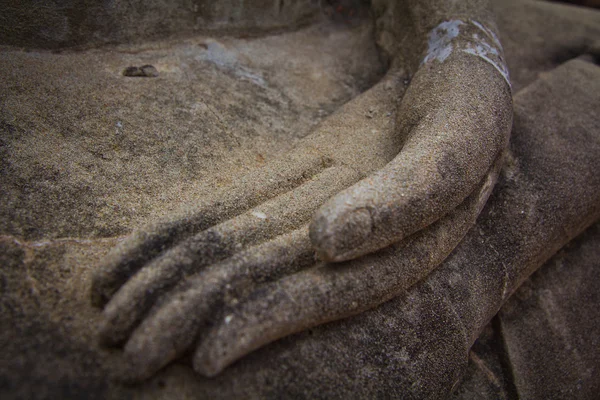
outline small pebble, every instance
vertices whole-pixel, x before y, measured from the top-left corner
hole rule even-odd
[[[132,66],[127,67],[123,72],[123,75],[129,77],[157,77],[159,74],[157,70],[154,66],[150,65],[144,65],[140,67]]]
[[[376,110],[372,107],[371,106],[366,114],[366,117],[370,119],[371,119],[375,116],[376,112]]]

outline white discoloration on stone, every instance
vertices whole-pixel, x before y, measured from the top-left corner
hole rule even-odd
[[[502,76],[510,87],[510,82],[508,69],[502,57],[503,50],[500,41],[495,33],[482,24],[476,21],[470,21],[466,23],[460,20],[451,20],[443,22],[433,29],[429,35],[428,50],[427,54],[421,63],[423,64],[434,61],[443,62],[457,49],[465,53],[477,56],[493,66]],[[478,29],[477,30],[484,34],[472,33],[473,28],[469,29],[469,25]]]
[[[267,218],[267,215],[265,213],[258,211],[252,211],[251,214],[256,217],[263,220]]]
[[[491,30],[486,27],[482,24],[476,21],[471,21],[474,25],[482,31],[489,37],[493,40],[496,46],[501,50],[502,50],[502,46],[500,41],[496,34]]]
[[[459,35],[460,31],[459,26],[465,23],[459,20],[444,21],[430,32],[428,44],[428,51],[426,56],[421,63],[423,64],[433,60],[436,60],[443,63],[452,52],[453,48],[451,41]]]
[[[461,51],[477,56],[494,66],[503,77],[509,86],[511,86],[508,69],[502,57],[503,50],[500,41],[494,32],[477,21],[472,21],[470,22],[486,35],[485,37],[480,37],[476,32],[472,36],[472,42],[466,44],[465,48]],[[492,40],[493,44],[488,43],[486,37]]]
[[[198,53],[194,58],[197,61],[205,61],[213,64],[222,69],[230,71],[239,77],[247,80],[255,84],[263,87],[267,85],[265,80],[260,73],[252,70],[248,67],[242,64],[236,52],[227,48],[222,44],[215,40],[211,40],[205,42],[206,48]]]
[[[466,48],[462,50],[463,52],[477,56],[481,58],[496,68],[503,77],[509,86],[511,86],[510,82],[508,69],[504,62],[502,62],[498,53],[497,50],[491,47],[484,42],[477,44],[469,43]],[[490,55],[496,56],[491,58]]]

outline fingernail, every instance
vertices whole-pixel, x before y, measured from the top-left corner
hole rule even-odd
[[[332,220],[325,218],[319,218],[315,220],[315,227],[311,226],[311,239],[317,251],[317,256],[321,259],[325,261],[335,262],[344,261],[354,258],[358,254],[357,250],[371,235],[373,226],[371,214],[366,208],[359,208],[345,213]]]

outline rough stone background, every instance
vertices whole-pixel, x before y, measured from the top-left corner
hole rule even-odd
[[[370,87],[386,70],[374,45],[370,23],[342,18],[325,18],[316,2],[270,2],[264,15],[250,9],[225,23],[253,37],[230,37],[206,32],[222,28],[227,13],[205,2],[179,1],[164,9],[163,2],[79,2],[77,8],[61,8],[59,2],[31,2],[31,8],[5,1],[0,14],[0,39],[5,46],[0,54],[0,328],[0,396],[6,398],[197,398],[214,394],[275,395],[251,390],[269,385],[270,376],[256,374],[253,389],[229,376],[211,381],[197,377],[185,361],[172,365],[151,380],[133,388],[119,385],[110,380],[111,369],[119,362],[119,353],[98,348],[94,334],[100,312],[89,304],[89,277],[94,265],[124,234],[201,196],[283,153],[339,106]],[[600,238],[597,225],[561,252],[522,287],[484,331],[472,351],[468,372],[453,395],[461,398],[568,397],[593,398],[598,391],[597,373],[598,325],[598,268]],[[566,61],[599,49],[600,14],[590,10],[536,2],[514,0],[495,4],[515,92]],[[158,78],[127,78],[121,72],[129,65],[153,64],[160,73]],[[331,379],[326,389],[314,387],[313,397],[346,392],[353,384]],[[280,374],[301,387],[309,386],[312,374],[327,374],[307,367],[305,376]],[[250,361],[275,354],[280,345],[309,335],[310,331],[250,356]],[[89,47],[85,50],[21,50],[35,42],[38,48]],[[374,396],[401,395],[382,391],[375,378],[369,392]],[[39,29],[39,19],[54,21],[47,30]],[[255,37],[264,30],[287,33]],[[203,17],[215,24],[198,28]],[[24,28],[11,25],[14,20],[26,21]],[[336,348],[319,357],[336,357]],[[180,10],[196,10],[193,18]],[[124,15],[135,19],[136,24],[128,24]],[[91,10],[83,19],[76,13]]]
[[[210,1],[204,0],[177,0],[173,1],[153,0],[63,1],[9,0],[0,5],[0,41],[8,45],[53,49],[69,47],[90,47],[113,43],[133,42],[140,43],[146,40],[161,38],[172,35],[184,35],[215,30],[247,35],[255,35],[271,31],[291,30],[316,20],[322,8],[318,0],[257,0],[246,2],[239,0]]]

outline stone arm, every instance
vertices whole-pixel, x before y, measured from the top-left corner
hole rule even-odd
[[[280,345],[269,353],[270,357],[280,357],[280,370],[291,364],[292,376],[296,372],[292,363],[281,362],[307,353],[314,354],[306,363],[318,371],[325,371],[332,376],[348,376],[347,365],[367,372],[352,372],[354,396],[363,397],[361,386],[377,387],[380,393],[396,393],[403,398],[445,398],[457,384],[466,367],[469,351],[482,330],[520,285],[560,249],[593,224],[600,219],[600,129],[600,118],[592,110],[600,100],[600,67],[587,62],[572,60],[545,74],[515,96],[515,120],[509,155],[494,191],[474,226],[447,259],[429,275],[392,301],[359,316],[313,330],[312,335],[303,335]],[[577,285],[578,274],[571,275],[572,264],[566,262],[560,266],[569,280],[556,285]],[[577,344],[574,337],[563,336],[566,346],[581,350],[586,345]],[[569,325],[578,323],[576,318],[553,322],[569,332]],[[327,378],[316,377],[309,385],[326,386]],[[326,354],[333,358],[332,352],[341,356],[333,361],[317,361]],[[231,373],[239,373],[247,366],[258,366],[251,361]],[[271,365],[274,382],[282,375]],[[548,340],[543,332],[536,332],[540,341]],[[530,314],[522,318],[534,318],[530,326],[536,326],[535,315]],[[566,363],[548,369],[572,368]],[[578,376],[572,386],[579,385],[585,378]],[[373,374],[374,363],[382,370]]]
[[[104,307],[101,337],[106,344],[125,344],[130,379],[144,379],[195,345],[194,369],[205,375],[213,375],[247,353],[274,340],[306,328],[362,312],[392,298],[424,277],[443,261],[473,225],[495,183],[512,122],[512,99],[501,48],[484,1],[465,1],[457,3],[408,1],[402,5],[375,3],[379,42],[390,59],[390,70],[380,83],[345,105],[325,121],[292,152],[243,178],[213,197],[166,220],[135,232],[108,255],[93,279],[92,302]],[[334,264],[326,262],[351,260],[387,247],[379,252],[350,262]]]
[[[317,211],[310,227],[310,236],[320,258],[327,261],[344,261],[381,249],[429,225],[460,204],[476,187],[507,143],[512,119],[510,84],[495,26],[485,1],[470,1],[453,2],[433,1],[375,2],[374,13],[378,15],[378,43],[391,60],[392,70],[397,66],[413,77],[398,110],[395,133],[402,141],[402,149],[386,166],[331,199]]]

